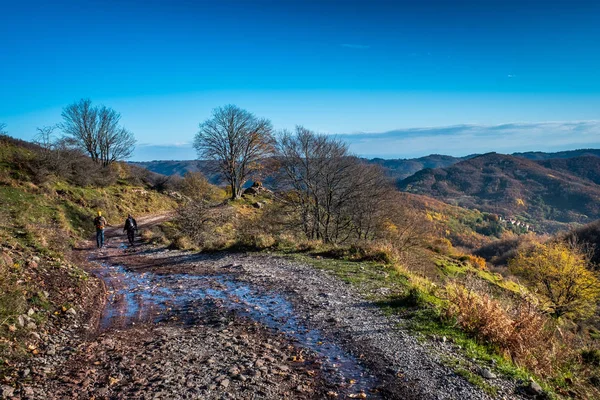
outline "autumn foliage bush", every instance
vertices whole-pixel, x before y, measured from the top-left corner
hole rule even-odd
[[[455,322],[464,330],[475,337],[490,344],[517,364],[526,367],[534,372],[543,373],[550,371],[556,360],[557,352],[561,346],[555,341],[552,321],[545,316],[533,305],[526,301],[522,301],[516,306],[505,306],[487,294],[481,294],[457,284],[452,284],[447,287],[446,292],[448,303],[444,313],[446,318]]]
[[[591,316],[596,311],[598,302],[600,298],[600,281],[598,273],[588,268],[588,258],[580,246],[566,244],[562,242],[551,242],[544,244],[537,244],[532,248],[520,251],[515,258],[509,262],[509,268],[514,274],[525,279],[532,288],[536,289],[543,303],[543,308],[556,317],[569,317],[575,319],[581,319]]]

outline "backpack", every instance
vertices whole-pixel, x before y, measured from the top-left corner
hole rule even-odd
[[[97,229],[104,229],[105,227],[105,221],[103,217],[99,216],[95,218],[94,222]]]

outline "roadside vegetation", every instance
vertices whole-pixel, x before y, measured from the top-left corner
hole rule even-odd
[[[4,134],[0,135],[0,379],[7,383],[14,378],[12,366],[19,359],[38,352],[38,344],[59,327],[63,320],[83,311],[81,305],[102,295],[101,286],[83,270],[81,263],[86,261],[76,255],[81,241],[90,238],[94,229],[92,218],[100,209],[112,225],[120,226],[128,212],[137,215],[152,214],[174,209],[177,202],[171,197],[153,190],[157,178],[143,170],[116,161],[105,166],[101,160],[95,162],[76,147],[67,146],[59,137],[52,137],[54,129],[44,129],[39,143],[30,143],[14,139]]]
[[[228,195],[215,189],[217,200],[204,200],[202,205],[192,201],[180,208],[175,220],[146,232],[147,238],[175,248],[197,251],[254,251],[278,253],[329,271],[350,283],[389,313],[401,315],[406,321],[406,326],[425,339],[435,342],[444,338],[453,343],[460,355],[456,357],[446,356],[444,362],[493,394],[493,382],[481,377],[481,370],[490,369],[494,374],[519,379],[526,390],[532,378],[541,384],[549,395],[592,397],[598,396],[598,369],[593,356],[598,353],[597,315],[589,312],[597,302],[598,276],[576,248],[560,245],[562,251],[578,260],[576,271],[586,270],[584,286],[579,285],[577,276],[569,276],[565,270],[551,271],[534,280],[521,269],[528,268],[525,258],[544,262],[534,248],[527,247],[509,259],[511,267],[497,267],[480,257],[454,247],[418,209],[403,209],[388,226],[402,226],[402,232],[393,228],[375,239],[354,239],[344,243],[327,243],[323,240],[308,238],[299,224],[296,231],[281,226],[293,226],[293,215],[275,194],[246,195],[235,201],[224,200]],[[573,290],[580,294],[573,313],[557,315],[549,301],[551,295],[539,290],[540,279],[559,280],[558,285],[573,283]],[[544,247],[557,245],[537,241],[528,236],[527,243]]]
[[[525,393],[543,389],[547,396],[594,398],[600,396],[600,374],[596,360],[599,351],[597,315],[600,281],[588,247],[575,241],[562,241],[558,238],[538,235],[500,223],[497,215],[448,205],[424,196],[400,193],[393,189],[380,169],[352,156],[343,142],[298,127],[295,132],[281,132],[275,135],[271,156],[277,163],[270,173],[272,184],[268,190],[258,180],[237,197],[230,188],[220,189],[213,186],[199,173],[187,174],[178,187],[185,199],[174,220],[146,233],[147,238],[175,248],[200,251],[242,250],[276,252],[326,269],[352,284],[388,312],[403,316],[407,326],[434,345],[436,340],[451,341],[460,355],[444,357],[446,363],[467,379],[494,394],[493,380],[484,377],[483,370],[520,380]],[[254,176],[248,175],[247,180],[264,178],[265,170]],[[530,383],[532,379],[543,387]]]

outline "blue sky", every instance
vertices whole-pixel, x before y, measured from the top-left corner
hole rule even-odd
[[[209,117],[212,109],[231,102],[272,120],[276,129],[293,128],[297,123],[321,132],[343,135],[356,153],[367,156],[410,157],[434,153],[458,155],[489,151],[559,150],[600,145],[600,56],[600,2],[594,1],[310,1],[88,1],[51,1],[22,1],[3,4],[0,31],[0,122],[6,122],[11,135],[31,140],[36,127],[60,122],[61,108],[76,100],[87,97],[121,111],[123,125],[135,133],[139,143],[134,159],[174,159],[195,157],[189,145],[200,122]]]

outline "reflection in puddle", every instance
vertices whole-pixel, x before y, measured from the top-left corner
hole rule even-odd
[[[100,326],[101,330],[128,326],[137,322],[150,321],[158,322],[175,317],[183,321],[192,322],[208,307],[217,307],[223,310],[234,312],[239,316],[249,318],[272,329],[285,334],[302,347],[312,350],[322,358],[324,372],[336,383],[347,385],[351,381],[355,381],[351,391],[367,391],[375,386],[375,379],[367,374],[354,357],[350,355],[335,344],[328,342],[318,330],[308,329],[296,318],[292,304],[279,294],[262,290],[223,276],[205,275],[161,275],[150,273],[139,273],[128,271],[124,267],[103,265],[93,272],[105,281],[107,287],[111,288]]]

